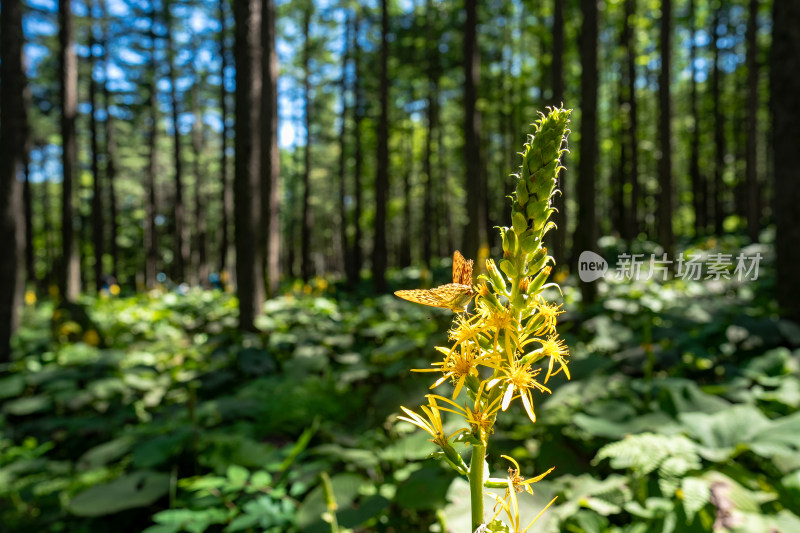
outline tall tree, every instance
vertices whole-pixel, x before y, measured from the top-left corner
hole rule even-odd
[[[106,166],[105,171],[107,182],[107,193],[109,205],[109,249],[111,257],[112,273],[116,276],[119,271],[119,253],[117,241],[118,231],[118,210],[115,191],[117,163],[117,147],[114,120],[112,109],[112,97],[109,85],[109,78],[110,64],[108,18],[107,0],[104,0],[101,28],[102,34],[100,45],[103,52],[104,79],[102,88],[104,97],[104,104],[106,112],[105,131]]]
[[[434,26],[437,16],[437,12],[432,0],[426,0],[425,24],[426,28],[426,73],[427,77],[426,134],[423,167],[425,182],[423,205],[423,221],[424,231],[422,247],[423,261],[428,268],[431,264],[432,254],[435,244],[439,242],[439,226],[434,219],[435,212],[434,205],[434,189],[435,181],[433,173],[433,163],[434,137],[438,127],[439,103],[439,80],[441,76],[441,67],[439,59],[438,42]]]
[[[757,174],[757,141],[758,125],[757,121],[758,105],[758,89],[759,67],[757,58],[758,46],[757,40],[758,8],[759,4],[758,0],[749,0],[748,6],[748,20],[746,34],[747,47],[746,52],[747,78],[746,117],[745,123],[746,131],[745,149],[746,169],[745,188],[746,192],[745,197],[748,234],[752,242],[758,241],[760,227],[760,191]]]
[[[361,134],[361,127],[365,112],[361,75],[362,53],[359,43],[359,37],[361,29],[361,18],[360,7],[356,7],[353,36],[354,60],[354,78],[353,82],[354,100],[353,112],[354,118],[353,130],[354,142],[354,175],[353,180],[355,200],[353,219],[355,228],[352,251],[353,259],[353,268],[351,274],[351,284],[359,281],[363,258],[362,240],[363,236],[361,219],[363,207],[362,180],[362,168],[363,152]]]
[[[0,99],[0,232],[3,237],[4,258],[0,263],[0,363],[9,362],[11,357],[10,340],[18,325],[23,284],[22,259],[24,240],[20,209],[21,203],[19,180],[24,170],[24,140],[28,129],[24,95],[26,83],[23,65],[22,3],[18,0],[6,0],[0,13]]]
[[[227,17],[227,10],[228,0],[218,0],[218,12],[220,27],[218,42],[220,61],[220,92],[219,96],[220,104],[221,125],[220,140],[221,145],[220,154],[221,210],[221,234],[219,252],[219,273],[224,273],[228,267],[228,261],[231,254],[231,241],[229,235],[229,222],[232,209],[232,193],[230,180],[228,176],[228,125],[227,121],[228,113],[228,93],[226,85],[226,72],[228,64],[228,50],[226,45]]]
[[[310,26],[313,6],[312,2],[308,1],[303,4],[302,19],[303,41],[302,60],[303,80],[304,120],[305,139],[303,169],[303,186],[301,214],[302,219],[301,226],[301,276],[304,281],[308,281],[312,274],[311,250],[312,214],[310,202],[311,187],[310,183],[311,165],[311,147],[312,143],[311,128],[312,121],[311,80],[310,64],[311,60],[311,45]]]
[[[578,167],[578,177],[576,185],[578,206],[577,224],[573,238],[573,244],[575,249],[573,261],[577,261],[577,254],[583,251],[596,249],[598,233],[597,227],[595,199],[598,144],[597,135],[598,63],[597,65],[598,17],[597,0],[581,0],[581,9],[583,16],[581,28],[580,50],[581,64],[581,98],[580,155]],[[584,306],[593,303],[596,297],[596,285],[592,283],[580,283]]]
[[[95,291],[99,292],[103,284],[103,257],[104,253],[103,224],[103,190],[99,164],[100,158],[98,136],[99,138],[99,127],[97,123],[97,109],[98,105],[97,90],[97,84],[94,73],[96,65],[94,49],[99,44],[95,32],[94,15],[90,12],[91,22],[88,29],[89,33],[89,95],[90,113],[89,117],[90,127],[91,167],[93,183],[92,208],[91,220],[94,257],[94,279]],[[95,6],[93,1],[90,5],[90,10],[94,10]]]
[[[673,211],[671,125],[672,114],[671,109],[670,84],[671,54],[671,21],[672,5],[671,0],[662,0],[660,26],[660,47],[661,67],[659,75],[659,136],[660,156],[658,164],[659,188],[657,203],[658,237],[661,244],[667,252],[671,254],[674,246],[674,235],[672,223]]]
[[[697,105],[697,71],[696,67],[697,57],[697,49],[695,29],[696,21],[696,0],[689,0],[690,50],[690,111],[692,118],[692,127],[690,137],[689,175],[692,189],[693,207],[695,215],[695,235],[700,235],[704,233],[707,226],[707,215],[708,209],[707,205],[706,186],[701,176],[699,160],[700,141],[699,137],[700,131],[700,118]]]
[[[375,217],[372,262],[372,272],[375,291],[383,294],[387,289],[385,274],[387,263],[387,245],[386,241],[387,207],[389,184],[389,174],[388,139],[389,135],[388,118],[388,68],[389,46],[388,41],[389,21],[387,0],[381,0],[381,33],[379,98],[380,102],[380,114],[378,119],[377,144],[377,164],[375,186]]]
[[[191,249],[193,257],[193,272],[198,284],[205,286],[208,282],[209,270],[208,262],[206,198],[204,192],[205,177],[203,156],[204,152],[205,139],[203,123],[203,110],[200,103],[198,94],[200,90],[201,82],[192,87],[191,93],[194,118],[192,129],[193,171],[195,180],[194,191],[194,244]]]
[[[338,178],[339,182],[339,219],[338,224],[340,245],[343,258],[343,268],[348,280],[348,285],[352,288],[352,255],[350,251],[348,232],[348,201],[346,181],[347,169],[347,129],[348,101],[348,70],[350,51],[350,31],[351,23],[349,12],[345,21],[345,29],[343,37],[343,44],[340,85],[342,108],[340,113]]]
[[[480,55],[477,36],[477,0],[465,0],[466,13],[463,32],[464,98],[464,150],[466,202],[468,219],[464,237],[464,254],[468,257],[477,257],[480,249],[488,243],[488,233],[485,191],[485,186],[482,182],[481,149],[481,116],[477,106],[478,89],[480,77]]]
[[[234,214],[237,291],[239,299],[239,327],[243,330],[255,330],[254,320],[261,312],[264,295],[264,279],[261,255],[261,176],[260,167],[262,142],[260,123],[261,119],[262,61],[261,54],[262,0],[234,0],[235,35],[234,52],[236,65],[235,116],[235,147],[236,153],[234,179]]]
[[[169,0],[164,0],[163,5],[163,13],[165,29],[166,56],[168,75],[170,86],[170,105],[173,133],[174,194],[173,204],[174,218],[174,251],[175,263],[172,268],[175,280],[179,282],[184,281],[186,274],[186,266],[189,262],[189,246],[190,242],[186,222],[186,212],[184,199],[183,174],[183,162],[181,146],[181,136],[179,126],[179,98],[177,88],[176,55],[172,32],[173,27],[172,17]]]
[[[800,55],[797,50],[800,45],[800,3],[778,0],[773,3],[772,42],[770,74],[774,184],[774,208],[776,227],[776,266],[777,276],[776,293],[782,316],[800,323],[800,278],[797,274],[797,266],[800,262],[800,226],[797,222],[797,207],[800,203],[800,149],[800,127],[800,100],[797,96],[800,92]]]
[[[276,13],[274,0],[263,0],[262,36],[263,61],[262,118],[262,141],[266,148],[262,152],[262,207],[264,211],[262,226],[264,231],[265,255],[264,261],[267,284],[266,289],[269,296],[277,294],[280,277],[280,257],[281,243],[279,183],[280,165],[278,142],[278,97],[277,82],[279,74],[275,27],[276,21]]]
[[[59,21],[59,36],[60,56],[59,67],[61,114],[62,159],[62,207],[61,212],[62,258],[59,280],[59,290],[62,298],[68,302],[77,299],[80,289],[80,262],[74,234],[73,219],[75,196],[73,188],[77,163],[77,151],[75,125],[77,113],[77,59],[74,40],[74,22],[69,0],[60,0],[58,5]]]
[[[156,75],[157,69],[157,62],[156,9],[154,5],[150,12],[151,17],[149,33],[150,43],[150,61],[147,80],[148,98],[147,107],[149,112],[147,140],[148,146],[148,161],[145,173],[144,185],[145,191],[145,214],[143,235],[145,254],[145,284],[148,289],[154,287],[156,283],[158,252],[158,239],[156,222],[157,202],[155,179],[157,168],[158,107],[158,92]]]
[[[630,193],[628,197],[627,218],[623,225],[623,237],[629,242],[639,234],[639,220],[638,209],[640,190],[638,168],[638,102],[636,96],[636,48],[635,35],[633,28],[636,6],[635,0],[625,0],[621,44],[624,50],[625,56],[622,68],[622,77],[623,83],[621,88],[622,102],[622,110],[623,138],[621,142],[621,170],[624,175],[625,188],[630,187]]]
[[[717,235],[722,234],[725,215],[724,206],[724,189],[723,178],[725,163],[726,143],[724,117],[722,110],[721,80],[722,76],[720,61],[719,32],[721,25],[721,17],[722,5],[717,5],[711,18],[710,43],[713,60],[711,79],[711,97],[713,109],[715,158],[714,163],[712,202],[714,219],[714,230]]]

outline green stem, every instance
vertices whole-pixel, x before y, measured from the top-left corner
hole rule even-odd
[[[473,532],[483,524],[484,520],[484,503],[483,492],[484,464],[486,445],[481,444],[472,446],[472,450],[469,476],[471,503],[472,530]]]

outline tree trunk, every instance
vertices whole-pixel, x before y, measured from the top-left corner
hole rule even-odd
[[[757,41],[758,9],[759,4],[758,0],[750,0],[748,20],[746,35],[747,49],[746,54],[747,76],[746,127],[745,157],[746,161],[745,195],[748,235],[752,242],[756,242],[759,236],[760,228],[761,189],[758,184],[757,167],[757,143],[758,125],[757,121],[758,101],[758,89],[759,67],[757,59],[758,45]]]
[[[24,251],[25,279],[28,283],[35,284],[37,281],[35,269],[34,231],[33,216],[33,202],[30,177],[30,149],[27,142],[29,135],[22,155],[23,160],[24,178],[22,193],[23,199],[24,241]],[[26,97],[24,105],[28,106],[28,101]]]
[[[468,220],[464,237],[464,253],[466,257],[477,258],[479,250],[488,243],[488,232],[486,206],[486,186],[482,183],[481,156],[481,120],[480,111],[476,108],[480,73],[480,54],[477,39],[477,0],[465,0],[466,16],[464,26],[463,56],[465,77],[464,88],[464,151],[466,203]]]
[[[108,17],[107,0],[104,0],[103,7],[101,30],[102,31],[101,44],[103,51],[104,80],[102,88],[105,111],[106,109],[105,136],[106,166],[105,171],[107,182],[107,194],[109,206],[109,230],[108,241],[112,267],[111,272],[113,276],[117,276],[119,269],[119,254],[117,242],[118,228],[118,209],[116,200],[115,187],[117,160],[117,148],[114,128],[113,115],[111,110],[113,102],[108,84],[109,76],[109,54],[107,48],[107,44],[109,40],[108,29]]]
[[[797,47],[800,42],[800,3],[778,0],[773,3],[773,19],[770,75],[773,153],[776,236],[776,265],[777,277],[776,290],[781,316],[800,323],[800,278],[797,274],[797,268],[800,263],[800,226],[797,222],[797,210],[800,203],[800,149],[800,128],[800,100],[797,96],[800,92],[800,57]]]
[[[97,42],[95,34],[94,24],[90,23],[89,30],[89,63],[90,75],[89,79],[90,127],[91,169],[93,181],[92,212],[91,218],[93,247],[94,251],[94,281],[95,291],[99,293],[103,285],[103,259],[104,251],[103,228],[103,190],[99,166],[98,129],[96,116],[97,110],[97,86],[94,76],[95,65],[94,46]]]
[[[690,111],[692,118],[692,127],[690,135],[690,153],[689,168],[690,180],[692,188],[693,208],[695,215],[695,235],[699,236],[706,232],[707,221],[707,201],[705,193],[706,188],[700,173],[699,156],[700,141],[699,137],[700,127],[700,118],[697,107],[696,56],[696,38],[695,27],[696,21],[695,0],[689,0],[690,48]]]
[[[439,242],[439,234],[441,229],[438,222],[434,220],[435,213],[434,204],[434,187],[433,164],[432,165],[435,132],[438,127],[438,87],[441,70],[439,62],[438,41],[434,27],[434,23],[437,13],[431,0],[426,0],[426,35],[427,99],[426,114],[427,126],[423,167],[424,167],[425,183],[423,205],[423,223],[424,227],[422,248],[423,262],[430,269],[434,246]]]
[[[229,222],[232,209],[232,193],[230,180],[228,176],[228,159],[227,155],[228,141],[228,126],[227,122],[228,110],[227,96],[228,92],[225,84],[227,64],[227,49],[225,43],[227,13],[225,7],[228,0],[218,0],[218,14],[220,22],[219,42],[218,42],[220,58],[220,92],[219,96],[220,102],[221,126],[220,141],[221,145],[220,154],[221,210],[221,234],[219,250],[219,272],[222,279],[228,267],[228,260],[232,253],[229,232]]]
[[[62,164],[62,211],[61,215],[62,227],[62,251],[59,287],[61,297],[66,301],[75,301],[80,291],[80,263],[73,225],[73,216],[75,203],[73,185],[77,162],[77,150],[75,130],[75,124],[77,112],[77,57],[75,52],[73,15],[68,0],[59,0],[59,30],[60,58],[59,67],[61,110]]]
[[[671,56],[671,13],[672,9],[671,0],[662,0],[660,28],[660,45],[661,67],[659,75],[659,136],[661,157],[658,164],[659,190],[657,202],[658,237],[661,244],[667,253],[671,255],[674,247],[674,236],[672,224],[673,212],[671,124],[670,72]]]
[[[262,0],[234,0],[233,5],[236,31],[234,50],[236,65],[235,146],[236,152],[234,182],[234,214],[237,291],[239,299],[239,329],[255,331],[254,318],[261,313],[264,296],[264,279],[261,254],[261,194],[260,190],[261,178],[260,168],[262,139],[260,134],[262,77],[261,38]]]
[[[340,115],[338,176],[339,180],[339,219],[338,224],[340,245],[343,258],[343,269],[347,277],[349,287],[352,288],[351,280],[352,264],[352,258],[348,236],[347,197],[346,177],[347,171],[347,145],[346,140],[347,130],[346,123],[348,110],[347,101],[348,86],[347,77],[347,68],[349,60],[350,28],[350,19],[348,13],[345,23],[345,30],[343,38],[342,65],[342,76],[340,82],[342,109]]]
[[[598,8],[596,0],[581,0],[581,8],[583,15],[581,30],[580,52],[582,69],[581,76],[581,87],[580,156],[578,168],[578,179],[576,185],[578,205],[578,218],[573,239],[574,249],[572,261],[577,261],[578,255],[583,251],[597,249],[597,230],[595,201],[597,154],[597,104],[598,76],[597,53],[598,23]],[[596,285],[592,283],[580,283],[584,306],[593,303],[596,297]]]
[[[178,121],[179,115],[179,102],[176,85],[177,81],[174,44],[172,37],[172,18],[169,1],[163,2],[164,18],[168,73],[170,84],[170,105],[173,133],[173,148],[174,180],[175,192],[173,205],[174,215],[174,254],[175,262],[172,269],[175,283],[179,283],[184,281],[186,277],[186,267],[189,262],[189,242],[188,227],[185,221],[186,216],[183,187],[183,164],[181,150],[181,138]]]
[[[0,85],[0,163],[0,233],[4,240],[4,256],[0,264],[0,363],[11,362],[10,339],[17,328],[24,284],[24,274],[21,261],[25,237],[20,209],[21,203],[19,180],[24,170],[24,144],[28,129],[24,94],[26,85],[23,61],[22,3],[18,0],[6,0],[0,13],[0,77],[4,81]]]
[[[724,207],[724,190],[723,177],[725,162],[726,142],[724,128],[724,117],[722,112],[720,83],[722,75],[720,67],[719,32],[722,6],[718,6],[714,11],[710,36],[710,44],[712,48],[713,62],[711,82],[711,97],[713,104],[715,151],[715,156],[713,186],[713,196],[714,230],[717,235],[723,234],[723,224],[725,216]]]
[[[194,123],[192,129],[192,144],[194,160],[194,167],[193,171],[195,179],[194,194],[194,234],[195,238],[192,252],[194,256],[193,267],[197,282],[201,286],[207,286],[209,278],[207,243],[207,224],[206,201],[203,189],[205,180],[204,175],[204,165],[202,159],[204,151],[204,136],[202,118],[203,113],[199,103],[197,94],[199,90],[199,84],[192,87],[192,103],[194,115]]]
[[[375,224],[373,244],[372,271],[375,291],[380,294],[386,292],[387,288],[385,273],[387,265],[387,245],[386,241],[387,203],[389,185],[388,158],[388,139],[389,135],[388,120],[388,58],[389,54],[388,43],[389,22],[387,0],[381,0],[381,38],[380,61],[380,115],[378,119],[377,144],[377,164],[375,186]]]
[[[310,67],[311,44],[310,37],[311,5],[306,5],[303,15],[303,28],[304,42],[302,54],[303,68],[303,86],[305,142],[303,168],[303,188],[301,214],[302,218],[301,233],[301,278],[306,282],[311,278],[313,271],[313,266],[311,262],[311,240],[313,219],[310,204],[311,142],[312,105],[311,100]]]
[[[363,261],[362,235],[362,228],[361,219],[363,207],[362,182],[362,165],[363,151],[361,137],[361,124],[364,114],[364,103],[362,91],[361,68],[361,48],[358,43],[360,32],[360,6],[356,10],[354,26],[354,88],[354,134],[354,178],[355,210],[353,215],[355,230],[352,249],[353,259],[353,270],[351,274],[351,283],[355,284],[359,280]]]
[[[148,139],[148,163],[145,175],[145,209],[144,232],[145,266],[145,284],[148,289],[153,288],[156,284],[158,252],[156,220],[157,206],[157,201],[155,183],[157,156],[158,109],[156,76],[157,68],[156,51],[157,47],[155,30],[156,16],[154,7],[151,16],[151,26],[150,33],[151,45],[150,70],[148,84],[149,93],[148,100],[148,106],[150,113]]]
[[[280,258],[281,242],[279,185],[280,163],[278,144],[278,111],[277,82],[279,74],[275,32],[276,14],[274,0],[264,0],[262,6],[264,10],[262,24],[263,55],[262,122],[262,140],[266,148],[262,153],[262,192],[264,216],[262,222],[264,232],[266,288],[267,295],[271,297],[277,294],[280,277]]]

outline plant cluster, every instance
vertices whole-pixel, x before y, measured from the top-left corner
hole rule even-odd
[[[428,404],[421,407],[422,415],[403,407],[406,416],[401,418],[428,432],[450,466],[470,480],[473,530],[485,524],[483,505],[483,487],[507,487],[506,497],[498,499],[497,513],[506,511],[514,531],[521,531],[515,493],[525,490],[531,492],[530,485],[543,478],[547,473],[527,479],[520,474],[517,462],[509,457],[514,466],[506,479],[493,479],[486,476],[485,457],[488,442],[499,413],[507,410],[513,401],[519,400],[531,422],[536,422],[534,393],[550,393],[547,382],[562,371],[569,378],[567,347],[556,331],[557,317],[563,312],[560,306],[546,300],[544,290],[558,285],[547,282],[553,261],[543,244],[543,237],[556,226],[549,218],[555,210],[552,206],[553,195],[560,193],[556,186],[566,142],[570,110],[551,109],[534,124],[534,131],[522,152],[522,163],[512,200],[511,227],[501,227],[503,257],[498,266],[492,258],[486,260],[486,272],[478,277],[474,311],[456,314],[448,334],[451,344],[436,349],[444,356],[432,369],[417,370],[442,373],[431,389],[448,382],[454,384],[451,397],[434,394],[427,395]],[[464,426],[450,436],[444,433],[442,412],[452,413],[463,419]],[[431,291],[433,296],[439,295],[444,287],[455,286],[464,271],[457,252],[454,261],[454,283]],[[454,446],[455,442],[471,446],[471,461],[468,467]],[[492,519],[486,531],[503,531],[500,521]],[[421,299],[420,303],[450,308]]]

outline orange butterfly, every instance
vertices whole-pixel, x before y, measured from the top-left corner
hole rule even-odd
[[[399,297],[412,302],[434,307],[450,309],[455,312],[463,312],[474,295],[472,284],[472,273],[474,260],[467,261],[457,249],[453,256],[453,282],[431,289],[400,290],[393,293]]]

